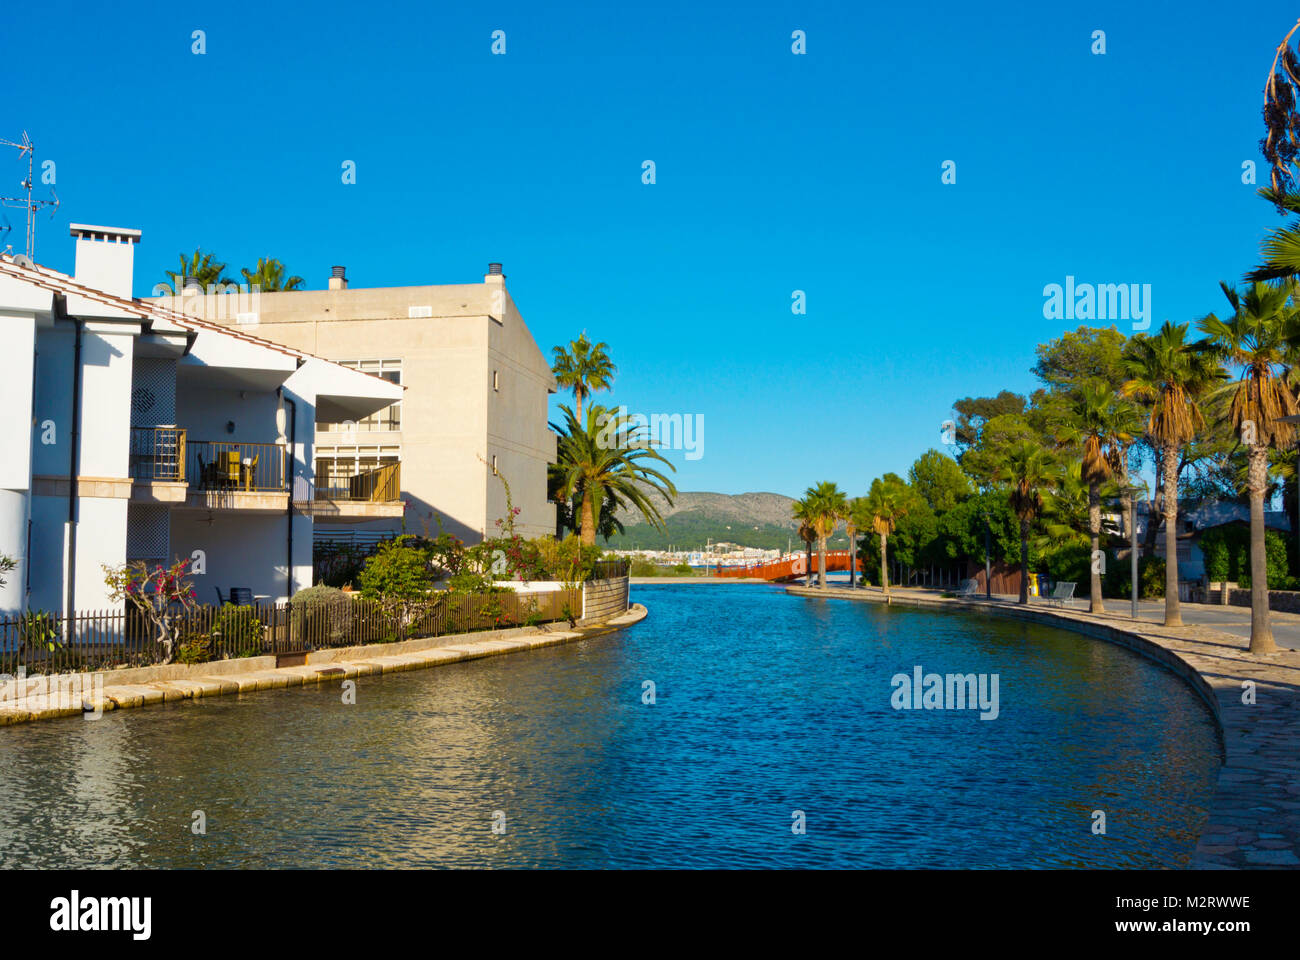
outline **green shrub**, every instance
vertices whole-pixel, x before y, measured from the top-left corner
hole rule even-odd
[[[1289,575],[1286,542],[1278,532],[1267,529],[1265,537],[1266,572],[1269,590],[1287,589],[1290,585],[1291,579]],[[1248,539],[1247,534],[1247,547],[1239,561],[1240,569],[1236,579],[1242,588],[1249,589],[1251,584]]]
[[[184,664],[198,664],[207,662],[212,659],[211,640],[207,634],[193,633],[182,636],[178,643],[175,661]]]
[[[1228,524],[1205,531],[1200,537],[1199,544],[1205,560],[1206,579],[1210,581],[1235,581],[1243,588],[1249,588],[1251,580],[1250,571],[1250,533],[1248,525]],[[1285,589],[1291,584],[1287,540],[1278,531],[1266,530],[1265,537],[1266,569],[1270,589]]]
[[[1165,570],[1164,558],[1152,556],[1142,556],[1139,560],[1139,590],[1141,599],[1164,598]],[[1104,592],[1107,597],[1127,599],[1131,597],[1131,566],[1127,558],[1121,561],[1115,561],[1113,557],[1108,557],[1107,570],[1104,580]]]
[[[1050,548],[1044,551],[1040,563],[1040,569],[1044,569],[1050,579],[1054,582],[1075,582],[1075,596],[1089,596],[1091,587],[1091,545],[1074,543]],[[1108,554],[1106,558],[1106,568],[1109,573],[1112,557]],[[1103,585],[1103,594],[1108,592]]]
[[[220,649],[229,658],[241,658],[263,655],[263,625],[255,615],[255,609],[250,606],[237,606],[228,604],[221,609],[212,626],[211,634],[213,650]]]
[[[643,558],[637,558],[632,561],[630,568],[630,575],[640,577],[655,577],[661,574],[660,568],[652,562]]]
[[[694,573],[694,569],[687,563],[680,563],[672,568],[673,572],[679,575],[689,575]]]
[[[362,595],[370,599],[382,599],[388,601],[416,601],[425,597],[432,588],[434,581],[428,550],[410,545],[412,538],[403,536],[381,544],[377,552],[368,559],[358,579]]]
[[[348,643],[351,638],[354,601],[343,590],[323,585],[318,585],[296,592],[291,601],[291,618],[293,637],[297,640],[304,640],[313,645],[338,646]]]

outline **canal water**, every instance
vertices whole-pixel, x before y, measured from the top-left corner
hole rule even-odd
[[[0,729],[0,863],[5,867],[571,867],[814,867],[1177,867],[1187,864],[1205,817],[1222,750],[1207,707],[1177,677],[1126,651],[1067,632],[994,618],[787,596],[778,588],[753,584],[654,585],[632,588],[651,615],[639,625],[575,644],[357,681],[356,704],[345,704],[338,684],[214,698]],[[912,676],[983,674],[987,699],[997,676],[997,717],[983,720],[979,709],[902,709],[897,675]]]

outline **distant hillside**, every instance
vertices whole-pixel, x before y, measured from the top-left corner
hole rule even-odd
[[[708,541],[733,543],[750,547],[785,550],[791,542],[797,550],[802,544],[797,535],[797,524],[791,516],[792,498],[772,493],[750,493],[731,495],[707,492],[679,492],[672,507],[656,494],[652,499],[666,520],[666,531],[661,531],[645,523],[638,510],[621,511],[617,518],[625,525],[626,534],[600,543],[612,549],[667,549],[670,545],[683,549],[698,549]]]

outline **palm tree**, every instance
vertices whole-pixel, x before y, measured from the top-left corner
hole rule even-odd
[[[572,389],[575,397],[578,421],[583,422],[583,400],[596,391],[610,389],[617,369],[608,355],[606,342],[592,344],[585,331],[569,345],[570,350],[560,346],[554,347],[552,371],[561,388]]]
[[[857,549],[857,534],[859,530],[868,528],[870,521],[865,508],[864,497],[854,497],[849,500],[845,511],[844,518],[849,545],[850,581],[850,589],[855,589],[855,572]]]
[[[256,269],[241,268],[241,272],[250,288],[255,286],[262,292],[270,292],[291,291],[299,288],[304,282],[303,278],[298,276],[285,277],[286,268],[278,259],[258,258]]]
[[[1247,449],[1250,514],[1251,624],[1250,652],[1258,655],[1277,651],[1269,620],[1269,601],[1265,544],[1264,503],[1268,479],[1269,448],[1287,448],[1294,434],[1293,425],[1278,418],[1296,415],[1297,401],[1285,381],[1287,361],[1300,341],[1300,318],[1289,302],[1297,290],[1294,280],[1275,285],[1257,282],[1240,294],[1226,283],[1220,285],[1234,313],[1226,321],[1211,313],[1198,323],[1214,356],[1241,370],[1238,381],[1223,388],[1232,394],[1229,417]]]
[[[994,479],[1010,487],[1009,502],[1019,521],[1021,544],[1020,580],[1019,603],[1028,604],[1028,553],[1030,533],[1034,522],[1044,510],[1045,502],[1056,482],[1056,461],[1045,448],[1031,440],[1021,439],[1005,451],[995,471]]]
[[[1178,596],[1177,530],[1179,455],[1182,447],[1206,426],[1199,404],[1211,385],[1224,375],[1218,363],[1207,351],[1199,349],[1186,341],[1188,324],[1174,325],[1166,321],[1156,335],[1137,334],[1129,340],[1121,360],[1122,366],[1130,378],[1121,387],[1121,394],[1151,405],[1145,431],[1159,453],[1163,478],[1162,512],[1165,526],[1166,576],[1165,599],[1165,626],[1182,625]]]
[[[907,512],[906,504],[898,484],[878,478],[873,481],[866,498],[862,502],[862,513],[869,518],[869,526],[879,536],[881,582],[887,604],[892,602],[887,563],[887,550],[888,536],[894,532],[897,523]]]
[[[227,264],[216,262],[213,254],[204,254],[197,247],[194,254],[188,258],[184,253],[179,255],[180,271],[163,271],[171,280],[174,293],[179,296],[183,294],[186,284],[194,281],[201,285],[205,291],[212,285],[223,285],[233,282],[223,275]]]
[[[1108,386],[1100,379],[1083,382],[1074,398],[1071,413],[1082,451],[1080,470],[1081,481],[1087,484],[1087,513],[1091,554],[1090,571],[1090,613],[1104,613],[1100,564],[1096,563],[1100,553],[1101,523],[1101,487],[1115,476],[1128,445],[1132,444],[1133,416],[1131,406],[1116,399]]]
[[[812,545],[816,538],[812,523],[812,511],[806,499],[795,500],[792,506],[792,515],[794,519],[799,521],[798,535],[805,544],[806,554],[805,577],[805,587],[812,587]]]
[[[823,481],[806,490],[804,498],[809,514],[809,521],[818,542],[818,584],[823,590],[826,586],[826,545],[828,538],[832,536],[838,523],[844,518],[847,508],[847,498],[834,482]]]
[[[1300,275],[1300,221],[1296,221],[1287,226],[1274,229],[1261,244],[1262,264],[1246,274],[1245,279],[1252,283],[1292,278]],[[1261,196],[1275,205],[1280,212],[1300,213],[1300,193],[1293,191],[1282,191],[1266,187],[1258,191]]]
[[[637,508],[648,523],[663,530],[663,518],[649,495],[658,493],[671,505],[677,492],[671,480],[658,470],[646,465],[645,461],[657,461],[675,472],[675,467],[655,450],[643,434],[644,426],[635,424],[635,418],[594,405],[587,409],[585,422],[580,422],[570,407],[561,405],[566,423],[550,425],[559,435],[557,443],[557,460],[561,473],[556,486],[559,495],[567,499],[581,498],[579,527],[582,544],[595,545],[599,518],[605,499],[611,497]]]

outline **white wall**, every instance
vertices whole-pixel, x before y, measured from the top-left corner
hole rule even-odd
[[[5,453],[0,458],[0,553],[16,562],[15,568],[3,576],[7,584],[0,590],[0,610],[6,617],[22,612],[27,564],[27,522],[31,481],[32,401],[36,331],[35,314],[0,314],[0,328],[3,332],[5,349],[0,352],[0,448]]]

